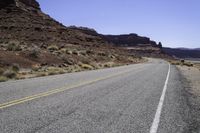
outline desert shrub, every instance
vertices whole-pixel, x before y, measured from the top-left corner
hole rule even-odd
[[[75,62],[71,59],[65,58],[63,58],[64,63],[68,65],[73,65],[74,63]]]
[[[99,52],[98,55],[101,56],[106,56],[106,53],[103,52]]]
[[[3,43],[4,42],[1,38],[0,41],[0,43]]]
[[[69,54],[70,55],[74,53],[70,50],[66,50],[66,54]]]
[[[84,56],[86,56],[86,51],[80,51],[80,54]]]
[[[108,62],[104,64],[104,67],[109,67],[107,68],[112,67],[114,66],[114,63],[112,62]]]
[[[93,68],[91,65],[87,64],[81,64],[81,68],[89,70],[92,70]]]
[[[44,72],[40,72],[38,73],[37,73],[36,77],[41,77],[49,75],[48,74]]]
[[[9,79],[3,76],[0,76],[0,82],[4,82],[8,80]]]
[[[49,45],[47,49],[52,52],[55,51],[59,50],[58,46],[54,45],[50,45],[50,47]]]
[[[83,63],[81,64],[90,64],[92,62],[87,58],[83,58],[81,62]]]
[[[66,53],[67,48],[66,50],[66,48],[61,48],[60,51],[62,53]]]
[[[48,70],[48,75],[52,75],[61,74],[65,73],[63,69],[61,68],[53,67],[49,67]]]
[[[60,71],[50,71],[49,70],[48,75],[53,75],[62,74],[66,73],[62,70],[58,70]]]
[[[4,72],[4,69],[2,68],[0,68],[0,74],[1,76]]]
[[[47,75],[55,75],[59,73],[56,71],[51,71],[47,73],[49,74]]]
[[[39,49],[33,49],[31,52],[30,50],[29,57],[34,58],[38,58],[40,53]]]
[[[10,42],[9,44],[8,42],[7,49],[9,51],[21,51],[22,49],[20,46],[20,44],[16,42]]]
[[[32,65],[32,70],[35,71],[39,71],[41,68],[42,67],[38,65],[34,65],[33,67]]]
[[[109,64],[104,64],[104,67],[108,68],[106,67],[111,67],[111,65]]]
[[[14,72],[18,72],[20,69],[19,65],[17,64],[13,64],[12,69]]]
[[[168,61],[173,65],[179,65],[182,64],[178,61]]]
[[[16,72],[12,70],[7,70],[3,73],[3,77],[4,75],[7,79],[8,78],[12,79],[16,77]]]
[[[107,56],[112,59],[115,59],[115,57],[116,56],[112,55]]]
[[[66,73],[65,72],[64,70],[61,70],[57,73],[62,74]]]
[[[186,61],[182,59],[181,62],[182,63],[184,63]]]
[[[91,50],[86,50],[86,54],[93,54],[95,53]]]
[[[79,52],[77,50],[73,50],[72,53],[75,55],[79,55]]]
[[[193,64],[188,62],[184,62],[186,63],[184,63],[182,64],[189,67],[193,67]]]

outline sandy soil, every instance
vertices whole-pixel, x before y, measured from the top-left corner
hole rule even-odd
[[[198,95],[200,99],[200,71],[199,69],[195,67],[179,66],[178,67],[179,69],[185,78],[188,80],[191,87],[191,93],[195,95]]]
[[[195,66],[193,67],[181,66],[177,66],[179,69],[181,73],[184,78],[182,79],[182,83],[185,91],[185,95],[187,103],[190,109],[188,113],[189,119],[187,120],[189,125],[190,132],[193,133],[200,133],[200,70],[199,68]]]

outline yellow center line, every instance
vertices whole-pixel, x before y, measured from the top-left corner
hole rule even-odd
[[[44,97],[55,94],[65,91],[70,89],[75,88],[86,85],[97,82],[98,81],[104,80],[107,79],[118,76],[122,75],[131,71],[133,70],[129,70],[127,71],[126,71],[115,74],[104,77],[98,78],[93,80],[87,81],[73,85],[68,86],[66,85],[63,87],[55,89],[50,91],[44,92],[30,96],[25,97],[20,99],[15,100],[0,104],[0,109],[2,109],[13,106],[19,104],[30,101]]]

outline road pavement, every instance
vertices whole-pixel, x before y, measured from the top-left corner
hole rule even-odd
[[[189,108],[186,103],[187,102],[185,97],[180,74],[176,67],[169,65],[166,61],[155,59],[151,59],[150,61],[145,63],[98,70],[51,76],[0,83],[0,132],[3,133],[154,133],[187,133],[188,131]]]

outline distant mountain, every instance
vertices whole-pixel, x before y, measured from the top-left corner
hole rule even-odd
[[[200,50],[200,48],[187,48],[181,47],[179,48],[174,48],[174,49],[187,50]]]
[[[195,49],[180,48],[163,48],[163,51],[167,54],[173,56],[177,58],[200,58],[200,49],[199,48]]]
[[[196,48],[193,50],[200,50],[200,48]]]
[[[138,46],[138,44],[150,44],[152,46],[157,47],[157,45],[155,41],[149,40],[151,39],[147,37],[143,37],[136,35],[138,34],[131,33],[133,34],[114,35],[104,35],[104,39],[111,43],[112,43],[117,46],[131,47],[132,46]]]

